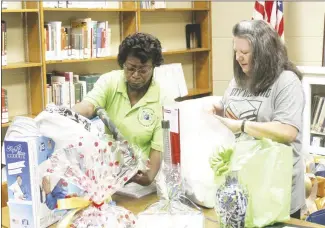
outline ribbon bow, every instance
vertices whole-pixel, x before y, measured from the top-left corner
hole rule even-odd
[[[64,210],[75,209],[68,212],[61,221],[58,222],[57,227],[58,228],[66,228],[70,227],[71,222],[75,214],[91,205],[95,206],[96,208],[100,208],[105,202],[108,203],[112,201],[112,199],[110,195],[109,195],[106,200],[105,200],[99,204],[96,203],[88,199],[81,197],[75,197],[64,199],[60,199],[57,201],[59,210]]]

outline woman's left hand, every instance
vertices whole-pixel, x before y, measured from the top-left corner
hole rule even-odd
[[[241,132],[241,128],[242,120],[236,120],[228,118],[221,117],[217,115],[214,115],[214,117],[218,119],[234,133],[239,133]]]

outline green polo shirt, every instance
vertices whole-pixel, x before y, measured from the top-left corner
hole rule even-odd
[[[162,152],[162,131],[161,127],[162,113],[162,106],[160,100],[160,86],[155,82],[153,80],[146,94],[132,108],[127,93],[127,89],[123,70],[116,70],[102,75],[98,80],[91,91],[87,95],[84,100],[88,101],[93,104],[95,108],[99,106],[104,107],[108,114],[108,115],[121,133],[131,144],[139,146],[142,150],[144,157],[148,159],[151,148]]]

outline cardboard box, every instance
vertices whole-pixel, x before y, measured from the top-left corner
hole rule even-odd
[[[58,199],[66,198],[72,195],[79,195],[81,192],[79,188],[68,183],[62,179],[54,176],[44,176],[48,168],[48,159],[54,151],[55,144],[52,139],[41,136],[36,137],[12,137],[4,142],[4,147],[7,166],[6,167],[8,187],[8,202],[10,217],[10,227],[28,227],[32,228],[37,227],[44,228],[56,222],[66,214],[67,210],[57,210],[56,207]]]

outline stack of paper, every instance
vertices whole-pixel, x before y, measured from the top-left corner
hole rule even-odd
[[[152,185],[146,186],[142,186],[135,183],[131,183],[124,186],[124,187],[116,192],[117,194],[127,196],[134,198],[140,198],[155,192],[157,191],[155,183],[150,184]]]
[[[159,83],[160,85],[162,97],[167,96],[169,98],[174,100],[174,99],[188,95],[188,92],[186,83],[183,70],[181,63],[175,63],[171,64],[166,64],[155,68],[154,73],[154,77],[155,81]]]

